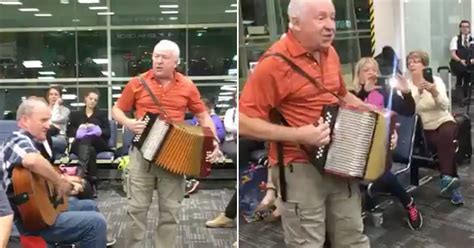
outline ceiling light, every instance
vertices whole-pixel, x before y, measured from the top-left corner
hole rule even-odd
[[[75,107],[81,107],[85,106],[85,103],[81,102],[79,103],[71,103],[70,106]]]
[[[223,85],[225,86],[221,86],[220,89],[223,90],[236,91],[236,86],[232,85]]]
[[[121,90],[121,87],[119,86],[112,86],[112,90]]]
[[[232,4],[229,6],[233,7],[237,7],[237,4]]]
[[[75,100],[77,99],[77,95],[75,94],[63,94],[62,97],[63,100]]]
[[[79,3],[84,4],[89,4],[100,3],[100,0],[78,0]]]
[[[37,13],[39,14],[34,14],[35,16],[40,17],[51,17],[52,15],[53,14],[45,13]]]
[[[237,13],[237,10],[235,9],[231,10],[225,10],[225,13]]]
[[[80,19],[74,18],[76,19],[72,19],[72,22],[80,22]]]
[[[234,95],[235,93],[231,91],[227,91],[225,92],[221,92],[220,91],[219,96],[223,96]]]
[[[97,15],[113,15],[116,13],[112,12],[98,12]]]
[[[90,6],[89,9],[92,10],[106,10],[109,8],[106,6]]]
[[[22,12],[37,12],[40,10],[36,8],[19,8],[18,10]]]
[[[108,64],[108,59],[100,58],[96,59],[92,59],[94,63],[99,64]]]
[[[60,3],[63,4],[69,4],[70,3],[69,0],[60,0]]]
[[[161,14],[177,14],[180,12],[178,11],[161,11]]]
[[[42,68],[42,62],[38,60],[26,60],[28,61],[23,61],[23,64],[25,68]]]
[[[160,8],[177,8],[180,6],[178,5],[169,4],[165,4],[163,5],[159,5]]]
[[[108,76],[108,72],[106,71],[101,71],[102,75],[107,76]],[[115,76],[115,72],[113,72],[111,73],[113,77]]]
[[[178,20],[178,17],[169,17],[169,20]]]
[[[219,108],[227,108],[231,106],[228,104],[217,104],[216,107]]]
[[[53,71],[39,71],[38,73],[41,75],[55,75],[57,74]]]
[[[118,94],[113,94],[112,97],[115,98],[120,98],[121,94],[122,93]]]
[[[5,5],[21,5],[24,4],[16,0],[0,0],[0,4]]]

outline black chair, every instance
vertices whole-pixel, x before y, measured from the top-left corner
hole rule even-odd
[[[418,119],[418,115],[408,116],[403,116],[399,115],[401,116],[397,116],[397,121],[400,125],[399,129],[397,130],[398,134],[398,140],[396,149],[392,152],[392,166],[391,170],[394,175],[399,175],[406,172],[411,171],[414,166],[412,164],[412,156],[414,148],[415,135]],[[370,183],[367,188],[367,192],[372,198],[375,195],[373,187],[375,183]],[[379,195],[380,193],[376,194]]]

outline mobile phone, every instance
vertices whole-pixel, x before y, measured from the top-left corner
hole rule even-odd
[[[432,83],[434,82],[432,71],[432,69],[430,68],[424,68],[423,71],[423,77],[427,82]]]

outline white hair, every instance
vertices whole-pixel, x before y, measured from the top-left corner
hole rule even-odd
[[[289,29],[293,29],[292,19],[295,18],[302,18],[307,12],[307,3],[317,1],[322,1],[320,0],[290,0],[287,11],[289,19]],[[332,0],[328,0],[326,1],[332,2]]]
[[[157,50],[164,50],[171,51],[177,62],[178,65],[180,62],[180,49],[178,45],[174,42],[169,40],[163,39],[156,44],[154,48],[153,53],[156,53]]]
[[[29,97],[29,98],[23,101],[19,106],[17,110],[17,113],[16,117],[17,121],[23,116],[31,116],[35,109],[42,106],[47,107],[48,107],[47,103],[44,98],[36,97]]]

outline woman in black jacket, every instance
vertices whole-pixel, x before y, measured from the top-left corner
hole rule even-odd
[[[397,79],[392,79],[395,83],[392,91],[390,85],[382,84],[377,86],[377,75],[379,75],[379,70],[378,63],[373,58],[364,57],[356,64],[353,83],[355,88],[355,94],[362,100],[377,107],[390,109],[400,115],[411,116],[415,114],[415,103],[406,79],[402,75],[397,75]],[[423,223],[421,214],[416,207],[414,200],[400,183],[395,175],[391,171],[387,171],[381,178],[374,182],[373,188],[377,191],[381,191],[388,192],[397,197],[406,210],[408,217],[407,223],[412,230],[417,230],[421,228]],[[375,200],[367,193],[365,208],[369,213],[375,211]]]
[[[110,150],[108,146],[108,140],[110,137],[110,128],[107,113],[98,109],[97,106],[99,95],[97,91],[92,90],[87,92],[84,99],[86,105],[84,109],[71,113],[67,131],[68,137],[76,137],[73,143],[70,151],[78,156],[78,162],[88,180],[94,186],[94,193],[96,195],[97,177],[96,154],[101,152]]]

